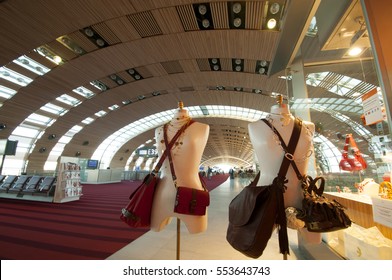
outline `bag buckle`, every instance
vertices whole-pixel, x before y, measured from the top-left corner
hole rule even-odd
[[[288,160],[293,161],[294,159],[294,155],[290,153],[287,152],[286,151],[285,156]]]

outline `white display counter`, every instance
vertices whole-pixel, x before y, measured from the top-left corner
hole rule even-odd
[[[85,170],[82,183],[91,184],[101,184],[110,183],[121,182],[121,179],[123,170],[121,169],[98,169],[94,170]]]

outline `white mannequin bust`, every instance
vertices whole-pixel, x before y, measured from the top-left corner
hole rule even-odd
[[[260,120],[249,124],[248,128],[250,139],[252,143],[256,157],[259,163],[260,169],[260,177],[257,186],[263,186],[271,184],[273,180],[277,175],[281,165],[284,155],[283,150],[279,143],[279,139],[274,137],[274,133],[269,126]],[[308,166],[310,157],[313,152],[313,138],[315,127],[312,122],[303,121],[300,136],[294,155],[294,159],[299,170],[302,175],[307,173]],[[289,106],[278,101],[278,105],[273,105],[267,118],[280,134],[287,146],[293,130],[295,117],[290,113]],[[290,206],[300,209],[302,208],[303,191],[299,180],[294,170],[290,165],[285,178],[288,179],[287,188],[284,194],[285,209]],[[312,234],[304,229],[300,229],[300,231],[306,231],[306,240],[318,243],[320,238],[320,234],[316,234],[312,238]]]
[[[176,144],[172,148],[171,153],[178,186],[185,186],[202,190],[203,188],[198,174],[200,161],[209,135],[209,126],[205,124],[193,122],[178,139]],[[203,232],[207,229],[207,224],[208,212],[203,216],[199,216],[179,214],[173,211],[174,207],[176,191],[172,178],[168,159],[166,158],[161,168],[161,178],[154,195],[151,217],[151,229],[154,231],[160,231],[171,222],[171,217],[176,217],[183,221],[191,234]],[[169,143],[180,127],[190,120],[189,112],[180,106],[174,115],[168,126],[167,134]],[[155,134],[157,144],[158,154],[160,157],[165,149],[164,136],[163,126],[156,129]]]

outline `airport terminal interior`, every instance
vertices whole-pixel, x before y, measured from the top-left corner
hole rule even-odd
[[[231,202],[253,182],[268,185],[277,175],[282,161],[289,161],[284,193],[286,211],[289,254],[280,253],[281,235],[274,230],[263,253],[255,258],[270,260],[392,260],[392,138],[391,134],[392,78],[392,31],[389,25],[392,3],[382,0],[277,0],[211,1],[181,0],[39,0],[35,1],[0,0],[0,229],[0,258],[5,259],[70,259],[145,260],[181,259],[196,260],[244,260],[252,258],[236,249],[227,240]],[[303,197],[301,183],[295,173],[295,163],[302,175],[323,178],[323,198],[343,206],[352,223],[345,228],[331,231],[311,232],[309,226],[291,226],[288,209],[300,210]],[[173,160],[165,159],[158,174],[160,178],[152,205],[151,226],[146,229],[132,228],[119,219],[130,195],[154,169],[168,144],[184,123],[187,127],[178,137],[171,150]],[[210,201],[205,215],[179,214],[172,209],[177,183],[208,188]],[[287,152],[288,141],[296,120],[302,120],[296,152]],[[99,222],[95,212],[105,214]]]

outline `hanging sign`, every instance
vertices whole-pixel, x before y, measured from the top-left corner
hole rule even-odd
[[[382,106],[378,96],[377,88],[374,88],[367,93],[363,95],[362,100],[364,113],[365,121],[366,125],[370,125],[375,124],[380,122],[384,119],[382,110]]]

